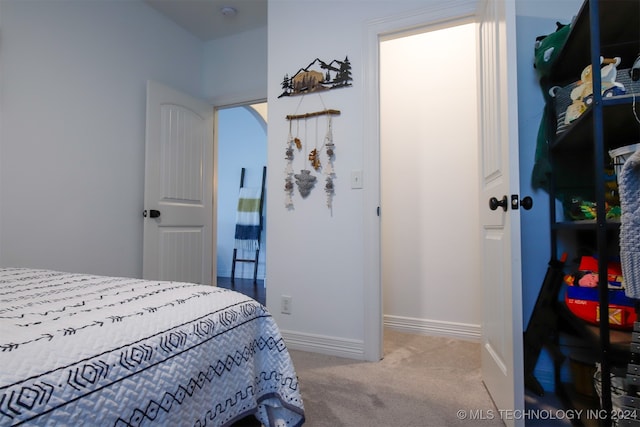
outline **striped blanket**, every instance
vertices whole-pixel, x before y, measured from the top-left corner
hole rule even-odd
[[[244,187],[240,189],[237,212],[235,235],[235,248],[245,250],[259,250],[259,239],[261,231],[260,205],[261,201],[261,188],[256,188]]]

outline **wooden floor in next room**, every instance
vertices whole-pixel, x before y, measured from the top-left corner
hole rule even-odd
[[[264,286],[264,280],[257,280],[256,284],[254,284],[252,279],[246,279],[236,278],[232,284],[230,277],[217,277],[217,286],[222,288],[231,289],[253,298],[263,305],[266,305],[266,290]]]

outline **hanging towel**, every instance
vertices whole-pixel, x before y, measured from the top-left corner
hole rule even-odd
[[[235,248],[246,250],[259,250],[259,239],[261,231],[260,205],[261,201],[261,188],[256,188],[244,187],[240,189],[238,204],[235,234]]]
[[[618,177],[619,185],[619,191],[621,206],[620,253],[626,296],[636,299],[640,299],[640,149],[626,160]]]

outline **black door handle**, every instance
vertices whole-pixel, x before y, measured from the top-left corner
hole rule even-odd
[[[495,210],[499,207],[502,207],[504,211],[507,211],[508,207],[508,200],[506,195],[500,200],[498,200],[498,199],[494,197],[490,198],[489,202],[489,206],[491,210]]]
[[[533,200],[530,196],[526,196],[520,200],[520,205],[523,209],[528,210],[530,210],[533,206]]]
[[[149,217],[152,218],[156,218],[160,217],[161,214],[160,211],[151,209],[153,210],[149,210]],[[147,218],[147,210],[144,210],[143,213],[143,217]]]

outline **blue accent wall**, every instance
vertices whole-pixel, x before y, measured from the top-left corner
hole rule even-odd
[[[537,141],[537,135],[544,107],[544,101],[533,65],[534,45],[537,36],[553,32],[556,28],[556,22],[569,23],[566,19],[559,18],[555,19],[517,16],[518,68],[518,87],[520,178],[520,197],[531,196],[534,200],[533,210],[521,212],[521,232],[523,323],[525,330],[528,324],[544,278],[550,258],[549,196],[546,191],[532,189],[531,180]],[[550,391],[554,390],[553,361],[545,349],[539,358],[534,374],[545,390]]]

